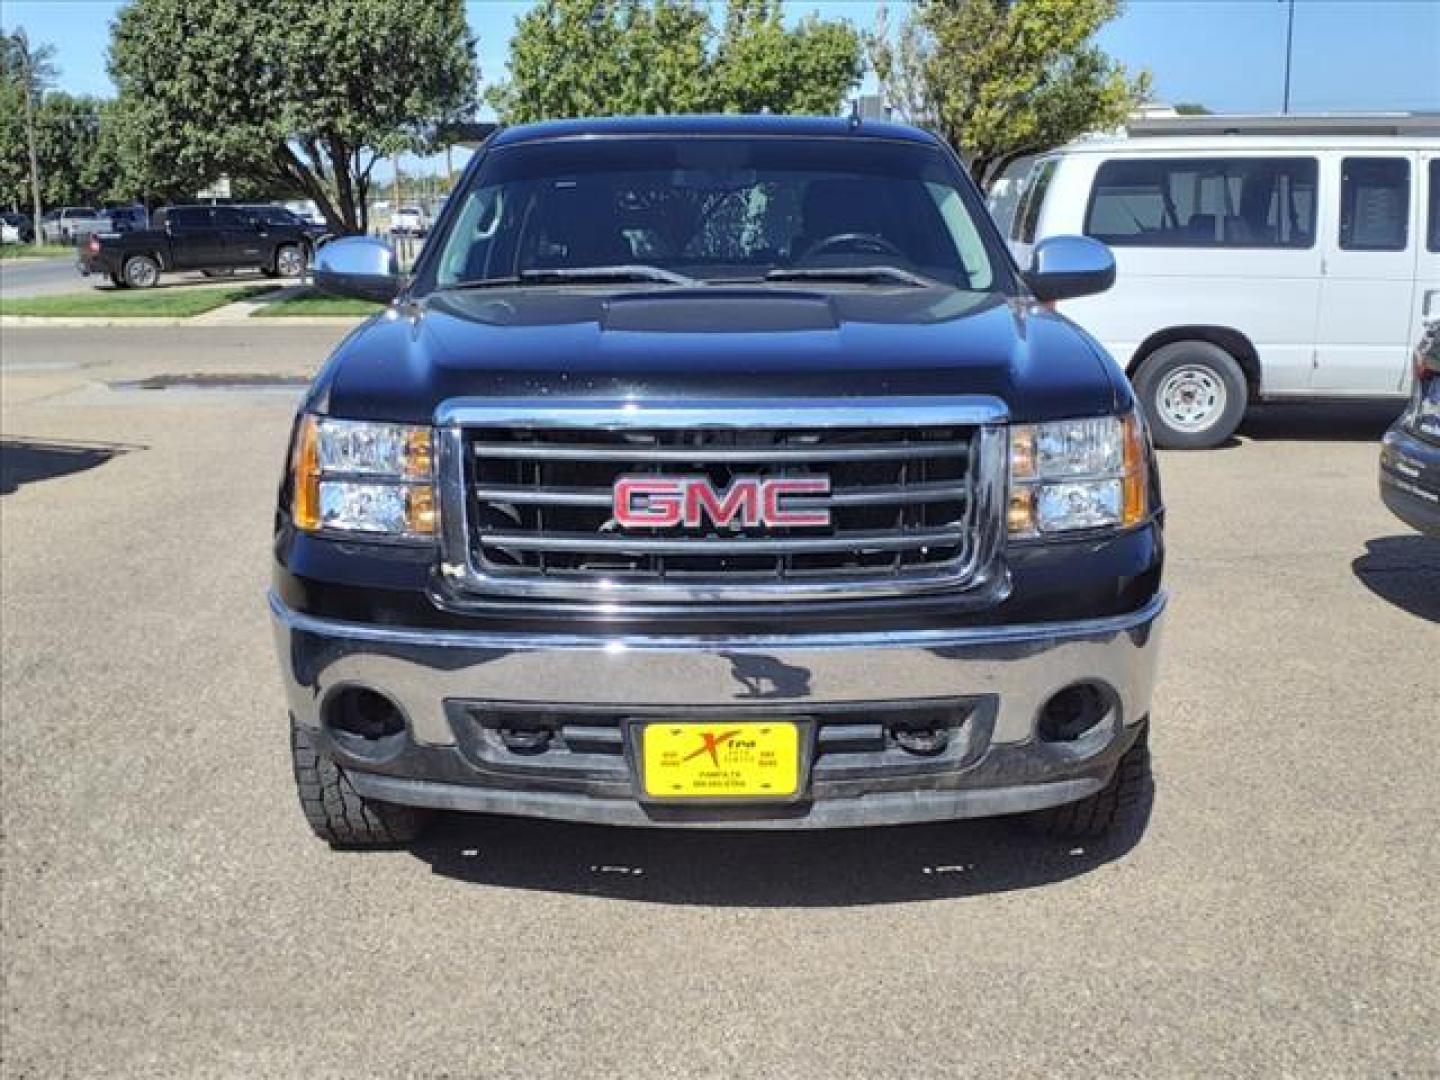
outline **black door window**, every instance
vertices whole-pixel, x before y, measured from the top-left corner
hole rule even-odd
[[[1407,160],[1396,158],[1346,158],[1342,163],[1340,237],[1340,249],[1352,251],[1402,251],[1407,247],[1410,200],[1410,166]]]

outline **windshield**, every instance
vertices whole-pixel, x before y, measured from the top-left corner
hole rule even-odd
[[[981,291],[998,288],[998,263],[983,241],[976,215],[982,213],[950,159],[936,147],[880,139],[696,138],[687,139],[615,138],[527,143],[492,150],[465,191],[434,266],[422,275],[416,291],[491,281],[565,281],[566,272],[601,267],[656,270],[704,282],[753,281],[785,276],[823,282],[831,270],[836,280],[894,285],[907,280]]]

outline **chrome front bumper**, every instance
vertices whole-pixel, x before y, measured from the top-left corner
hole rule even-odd
[[[667,824],[789,828],[889,823],[1014,813],[1074,801],[1101,789],[1149,713],[1165,595],[1126,615],[1084,621],[889,633],[684,638],[514,635],[400,628],[330,621],[291,611],[272,593],[270,603],[291,714],[297,723],[321,731],[326,696],[341,688],[362,686],[390,697],[407,719],[409,759],[422,764],[402,775],[335,752],[360,792],[370,797],[415,805],[639,825]],[[771,813],[669,815],[639,801],[629,785],[578,792],[543,790],[444,770],[426,776],[423,762],[448,762],[458,742],[445,703],[462,701],[647,710],[721,708],[762,716],[766,709],[826,711],[827,707],[958,697],[987,702],[964,767],[904,791],[895,784],[815,786],[804,803]],[[1108,686],[1117,705],[1102,723],[1071,743],[1042,743],[1034,734],[1039,709],[1057,691],[1081,681]]]

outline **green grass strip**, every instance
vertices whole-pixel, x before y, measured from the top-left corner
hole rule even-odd
[[[252,298],[273,290],[276,286],[262,285],[219,288],[172,286],[149,290],[95,289],[87,292],[11,299],[0,298],[0,315],[43,317],[186,317],[202,314],[239,301]]]

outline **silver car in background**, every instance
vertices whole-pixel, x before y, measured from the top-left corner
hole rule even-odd
[[[111,227],[109,219],[91,207],[64,207],[51,210],[42,216],[41,223],[42,238],[49,243],[72,243],[90,232],[108,231]]]

